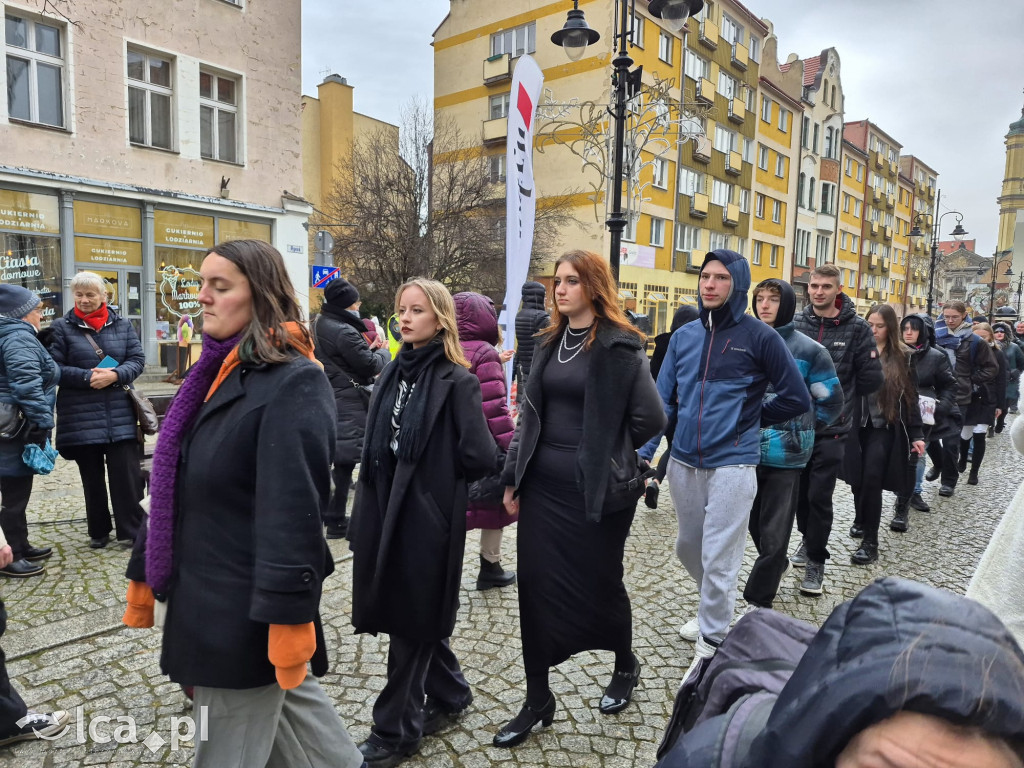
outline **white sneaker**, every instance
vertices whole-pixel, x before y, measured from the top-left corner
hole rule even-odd
[[[712,659],[719,647],[706,641],[703,636],[698,636],[694,649],[694,657],[683,679],[683,684],[685,684],[689,677],[694,673],[702,659]]]
[[[15,724],[19,730],[10,736],[0,739],[0,747],[21,741],[37,739],[57,735],[65,728],[70,720],[70,712],[62,710],[58,710],[51,713],[39,713],[28,711],[24,717],[19,719]]]
[[[698,640],[700,635],[700,630],[697,617],[694,618],[682,625],[679,631],[680,636],[685,640],[690,642],[694,642]]]

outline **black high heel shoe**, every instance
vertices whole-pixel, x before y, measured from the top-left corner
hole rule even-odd
[[[641,666],[639,659],[634,655],[634,669],[626,672],[616,670],[599,704],[599,711],[603,714],[615,714],[626,708],[631,700],[632,693],[640,678]]]
[[[541,708],[537,709],[525,704],[516,717],[498,731],[493,740],[493,746],[503,748],[511,748],[523,742],[538,723],[546,727],[551,725],[556,708],[556,698],[551,692],[547,701]]]

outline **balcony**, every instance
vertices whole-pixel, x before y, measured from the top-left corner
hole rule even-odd
[[[697,273],[701,272],[701,266],[703,262],[706,252],[698,250],[694,250],[689,253],[686,268],[686,272]]]
[[[483,141],[485,145],[498,143],[506,141],[508,118],[497,118],[483,121],[482,131],[483,135]]]
[[[699,41],[707,47],[713,50],[717,48],[718,40],[720,36],[720,30],[718,26],[711,21],[707,19],[700,23],[699,32]]]
[[[872,236],[878,236],[879,232],[879,226],[877,222],[870,222],[870,232]]]
[[[690,199],[690,213],[691,217],[696,217],[703,218],[707,217],[709,210],[709,197],[705,194],[693,194]]]
[[[483,62],[483,81],[485,85],[494,84],[507,80],[511,80],[513,69],[511,62],[511,56],[508,52],[487,58]]]
[[[916,194],[919,196],[924,196],[926,191],[926,185],[923,181],[919,180],[916,183]]]
[[[894,194],[887,194],[886,197],[886,207],[889,209],[894,209],[896,202],[896,198]]]
[[[891,241],[893,236],[893,227],[887,225],[884,229],[884,238]]]
[[[723,224],[730,226],[738,226],[740,213],[739,206],[736,204],[728,204],[723,207]]]
[[[745,119],[746,110],[744,101],[738,98],[731,98],[729,104],[729,108],[728,119],[733,122],[741,125]]]
[[[694,161],[700,162],[705,164],[710,162],[711,158],[712,145],[710,139],[706,136],[698,136],[690,142],[692,149],[692,157]]]
[[[926,191],[925,198],[930,202],[934,201],[935,195],[935,185],[929,184]]]
[[[731,53],[731,63],[739,70],[746,71],[748,66],[749,54],[748,49],[740,43],[733,43]]]
[[[898,175],[899,171],[899,165],[898,161],[889,161],[889,170],[890,174],[894,175]]]
[[[697,82],[695,96],[697,101],[709,105],[713,105],[715,98],[715,84],[710,80],[703,78]]]
[[[876,254],[871,254],[869,261],[869,269],[878,269],[880,262],[880,257]]]
[[[872,198],[873,202],[878,203],[882,201],[884,194],[880,188],[874,187],[872,190]]]
[[[885,167],[886,161],[882,154],[876,150],[871,152],[874,165],[877,169],[882,169]]]
[[[836,216],[826,211],[819,211],[816,215],[816,229],[830,233],[835,231],[836,227]]]
[[[889,273],[891,266],[891,260],[883,258],[882,261],[882,270]]]
[[[731,151],[725,154],[725,173],[736,176],[740,175],[742,168],[742,154],[736,151]]]

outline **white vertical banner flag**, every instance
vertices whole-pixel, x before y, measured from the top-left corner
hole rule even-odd
[[[543,73],[533,58],[524,54],[516,64],[510,94],[507,134],[506,185],[506,285],[504,322],[506,329],[504,340],[505,349],[514,349],[514,322],[521,298],[522,288],[528,276],[534,231],[536,204],[533,170],[533,138],[534,118],[543,82]]]

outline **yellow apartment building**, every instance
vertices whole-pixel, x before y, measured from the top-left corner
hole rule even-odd
[[[901,172],[898,177],[897,196],[895,211],[895,226],[893,238],[893,260],[899,262],[904,269],[904,278],[898,287],[897,301],[899,301],[901,308],[896,312],[900,316],[919,310],[923,294],[920,289],[921,283],[921,269],[915,266],[910,257],[910,241],[909,234],[912,224],[912,218],[914,185],[910,177]]]
[[[1024,108],[1020,119],[1011,124],[1005,138],[1006,152],[1006,163],[1001,195],[998,199],[999,209],[998,251],[1013,250],[1012,269],[1019,275],[1024,274]]]
[[[842,168],[841,201],[838,227],[839,231],[836,263],[843,271],[843,280],[844,290],[856,303],[859,281],[859,263],[863,236],[864,198],[865,180],[867,176],[868,154],[854,144],[844,139],[842,143]]]
[[[906,155],[900,158],[901,177],[905,177],[910,181],[912,196],[911,208],[909,212],[910,227],[918,226],[923,236],[908,243],[909,258],[908,279],[908,311],[927,311],[928,276],[930,265],[930,245],[932,240],[934,211],[936,202],[938,173],[914,155]]]

